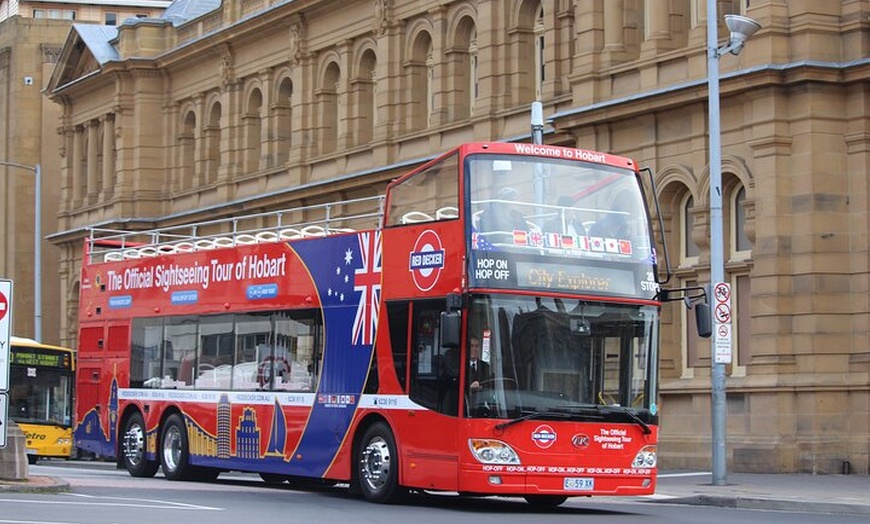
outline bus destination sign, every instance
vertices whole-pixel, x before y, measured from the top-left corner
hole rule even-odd
[[[70,364],[64,354],[57,352],[35,351],[29,351],[19,348],[12,356],[11,363],[16,365],[48,367],[69,368]]]

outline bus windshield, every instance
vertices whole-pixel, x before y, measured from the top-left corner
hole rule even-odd
[[[505,155],[469,155],[467,162],[470,197],[469,287],[542,290],[653,299],[658,291],[647,211],[636,174],[628,169],[571,160]]]
[[[595,303],[569,299],[491,295],[475,295],[472,300],[469,312],[469,345],[480,345],[479,358],[488,376],[479,376],[477,387],[467,375],[466,414],[473,418],[516,418],[533,413],[558,412],[566,415],[603,406],[647,410],[652,415],[656,414],[655,393],[658,313],[654,306]],[[478,351],[470,348],[470,359]]]
[[[9,414],[10,418],[18,423],[45,424],[67,427],[71,425],[73,403],[72,394],[73,374],[71,370],[30,365],[13,364],[10,369],[11,389]]]

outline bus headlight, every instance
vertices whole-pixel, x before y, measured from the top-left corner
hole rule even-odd
[[[632,468],[651,468],[655,467],[657,462],[656,453],[656,446],[650,445],[641,449],[635,456],[632,463]]]
[[[57,439],[56,444],[61,446],[66,445],[71,445],[72,441],[70,438],[67,438],[61,437]]]
[[[486,464],[520,464],[519,458],[515,451],[508,445],[502,441],[489,439],[469,439],[469,447],[474,457],[480,462]]]

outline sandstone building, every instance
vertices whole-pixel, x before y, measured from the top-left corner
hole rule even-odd
[[[0,251],[0,277],[14,280],[14,299],[13,332],[20,336],[34,336],[35,323],[34,298],[34,279],[35,167],[39,165],[43,183],[40,197],[42,236],[57,231],[57,216],[60,188],[57,181],[61,171],[61,159],[57,154],[62,142],[57,132],[61,111],[59,106],[45,97],[43,92],[54,67],[72,22],[83,23],[116,24],[129,17],[157,17],[170,2],[166,0],[93,0],[86,2],[75,0],[42,1],[0,0],[0,101],[0,191],[4,212],[0,217],[0,233],[3,239]],[[59,251],[47,241],[42,241],[41,290],[42,341],[53,343],[60,342],[59,324],[61,314],[59,280],[56,269],[59,265]],[[10,162],[28,167],[8,167],[1,162]]]
[[[381,193],[388,181],[436,153],[469,140],[529,140],[529,103],[543,101],[549,143],[608,151],[633,158],[653,171],[662,207],[663,232],[677,281],[688,285],[710,282],[706,0],[346,0],[339,10],[328,0],[177,0],[161,18],[130,21],[119,26],[73,26],[48,83],[47,94],[60,108],[58,228],[50,238],[60,251],[58,300],[64,309],[59,334],[65,343],[74,344],[82,241],[89,228],[148,228]],[[868,189],[870,166],[870,6],[863,0],[730,0],[717,2],[719,14],[742,13],[763,25],[739,55],[720,59],[726,277],[735,294],[735,362],[727,368],[728,469],[743,471],[867,472],[870,452],[870,219]],[[708,468],[710,455],[710,345],[697,339],[683,307],[668,304],[663,316],[661,376],[661,466],[668,468]],[[720,23],[720,42],[728,35]]]

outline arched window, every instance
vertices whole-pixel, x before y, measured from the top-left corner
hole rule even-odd
[[[179,172],[180,178],[179,189],[184,190],[193,187],[193,182],[195,171],[195,139],[196,117],[194,111],[188,111],[184,116],[182,124],[181,132],[179,136],[180,154],[180,168]]]
[[[479,81],[478,58],[478,51],[477,32],[475,28],[472,32],[468,50],[469,62],[469,111],[470,115],[474,115],[475,104],[479,94]]]
[[[436,105],[435,98],[436,89],[435,88],[435,61],[433,49],[430,40],[430,44],[426,56],[426,76],[427,80],[426,89],[426,116],[427,128],[433,124],[433,118]]]
[[[87,203],[87,198],[89,190],[88,186],[89,182],[87,177],[88,169],[88,162],[89,134],[87,125],[82,125],[77,128],[77,132],[80,138],[78,153],[78,164],[80,184],[78,190],[78,197],[80,202]]]
[[[274,109],[276,132],[276,160],[279,165],[285,164],[289,158],[289,153],[292,146],[292,120],[293,82],[288,78],[283,78],[278,87],[276,101]]]
[[[102,175],[104,171],[104,152],[105,130],[106,129],[105,122],[101,119],[98,124],[97,130],[96,163],[96,169],[98,174],[97,181],[97,190],[98,194],[102,195],[104,191],[109,190],[109,188],[104,186],[103,182],[104,182]]]
[[[534,66],[535,76],[535,100],[541,100],[543,89],[543,85],[546,80],[545,42],[544,31],[544,12],[541,5],[537,11],[534,27],[534,40],[535,48],[534,52],[535,62]]]
[[[448,98],[447,102],[448,116],[452,121],[458,121],[469,118],[473,111],[477,85],[477,44],[476,29],[473,19],[469,16],[463,16],[457,26],[452,47],[447,54],[448,73],[447,77],[450,84],[447,93]]]
[[[745,187],[741,185],[732,193],[731,208],[731,251],[734,258],[745,258],[748,254],[752,246],[745,229],[746,223],[746,211],[745,204],[746,194]]]
[[[373,139],[376,110],[375,91],[375,80],[376,58],[374,52],[370,49],[363,52],[358,69],[358,75],[354,83],[356,119],[354,136],[357,146],[368,143]]]
[[[325,70],[319,95],[321,118],[321,137],[320,144],[322,153],[330,153],[336,150],[339,133],[339,104],[338,100],[339,94],[340,70],[338,66],[335,62],[331,62]]]
[[[258,171],[260,168],[260,159],[262,148],[262,113],[261,113],[263,102],[262,95],[259,89],[254,89],[249,95],[246,112],[243,116],[246,149],[245,162],[245,168],[246,174]]]
[[[421,31],[416,37],[412,46],[410,59],[406,67],[407,71],[409,104],[407,110],[406,123],[408,131],[416,131],[425,129],[428,125],[430,109],[433,103],[434,83],[434,66],[430,69],[430,62],[433,51],[430,34]]]
[[[700,250],[692,238],[692,232],[694,228],[694,215],[692,211],[694,204],[694,200],[692,194],[688,194],[683,198],[680,209],[681,216],[680,221],[680,266],[688,266],[697,264]]]
[[[535,0],[524,0],[519,7],[516,25],[508,35],[512,53],[516,58],[511,71],[514,102],[518,105],[525,105],[539,98],[544,80],[544,59],[545,39],[543,2]],[[550,1],[548,5],[555,3]]]
[[[221,162],[221,139],[222,135],[221,130],[221,106],[219,102],[215,102],[212,106],[208,114],[208,119],[203,132],[206,145],[206,183],[213,183],[217,180],[219,167]]]

